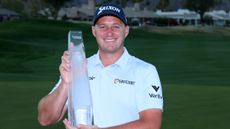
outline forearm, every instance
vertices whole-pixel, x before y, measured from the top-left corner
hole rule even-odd
[[[117,126],[110,127],[106,128],[101,128],[104,129],[160,129],[160,124],[154,124],[154,122],[152,121],[148,121],[150,122],[138,120],[136,121],[135,121],[128,123]]]
[[[57,89],[55,91],[41,99],[41,100],[38,105],[38,119],[41,125],[45,126],[51,124],[56,123],[60,118],[62,116],[65,105],[67,99],[68,91],[67,84],[65,84],[61,82]]]
[[[162,116],[162,112],[161,110],[149,109],[151,110],[147,110],[140,113],[140,119],[135,121],[130,122],[128,123],[116,126],[107,128],[103,128],[106,129],[159,129],[161,128]]]

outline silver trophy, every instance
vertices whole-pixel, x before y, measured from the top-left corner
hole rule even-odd
[[[87,67],[85,53],[83,40],[81,31],[69,31],[68,36],[68,49],[70,53],[71,69],[71,84],[69,89],[68,98],[68,118],[71,123],[72,126],[75,127],[79,124],[90,125],[92,125],[92,101],[89,82],[87,70]]]

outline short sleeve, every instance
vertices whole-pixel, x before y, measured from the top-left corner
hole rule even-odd
[[[141,84],[137,89],[138,91],[136,92],[137,106],[137,107],[140,112],[144,110],[153,108],[154,109],[158,109],[163,111],[163,101],[162,88],[159,76],[157,71],[155,67],[154,66],[150,66],[152,67],[148,67],[145,71],[147,72],[143,73],[143,75],[141,80]]]
[[[62,80],[61,77],[60,77],[58,81],[53,88],[49,93],[50,94],[56,90],[60,84]]]

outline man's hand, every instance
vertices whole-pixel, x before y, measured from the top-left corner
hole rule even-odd
[[[70,121],[69,121],[66,119],[64,119],[63,122],[65,126],[66,129],[100,129],[96,126],[88,125],[81,125],[83,124],[77,125],[77,127],[72,127]]]
[[[71,82],[70,71],[70,53],[67,51],[66,50],[63,54],[63,56],[61,58],[61,63],[59,67],[59,69],[61,76],[62,80],[65,84],[69,84]]]

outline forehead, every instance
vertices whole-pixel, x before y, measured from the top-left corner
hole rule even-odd
[[[120,24],[124,24],[120,19],[114,16],[102,16],[101,19],[100,17],[96,23],[97,24],[103,24],[107,23]]]

